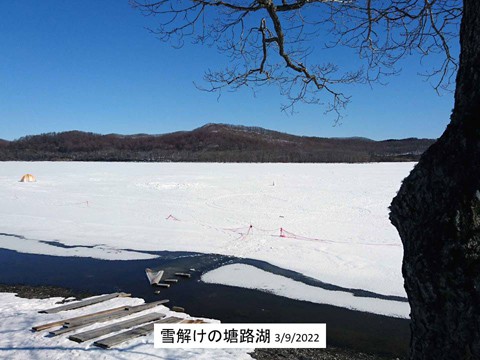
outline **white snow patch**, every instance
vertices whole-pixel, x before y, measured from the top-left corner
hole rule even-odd
[[[73,247],[65,248],[45,243],[39,240],[29,239],[20,239],[15,237],[2,235],[0,233],[0,244],[1,248],[12,250],[24,253],[37,254],[47,254],[53,256],[69,256],[88,257],[106,260],[138,260],[151,259],[159,257],[155,255],[132,251],[123,250],[114,248],[108,246],[98,245],[91,248],[85,247]]]
[[[327,304],[367,312],[401,318],[409,318],[410,309],[408,302],[403,302],[374,298],[358,297],[348,292],[327,290],[290,279],[286,277],[268,272],[250,265],[240,264],[229,264],[206,273],[200,278],[205,282],[232,286],[251,289],[257,289],[277,295],[293,299],[322,304]]]

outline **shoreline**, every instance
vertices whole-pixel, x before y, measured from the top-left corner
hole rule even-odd
[[[97,295],[92,293],[77,291],[70,289],[62,287],[46,285],[37,286],[33,286],[24,284],[17,284],[13,285],[9,284],[4,284],[0,283],[0,293],[15,293],[17,297],[28,299],[44,299],[54,297],[61,297],[65,299],[72,298],[76,300],[80,300],[88,297]]]
[[[332,347],[328,347],[324,349],[256,349],[251,353],[252,359],[261,360],[275,360],[279,359],[290,360],[399,360],[405,358],[399,357],[386,357],[374,354],[369,354],[346,348]],[[65,299],[57,303],[64,303],[66,299],[71,298],[78,300],[88,297],[101,294],[93,294],[85,292],[81,292],[62,287],[54,286],[34,286],[22,284],[11,285],[5,284],[0,284],[0,293],[15,293],[17,297],[28,299],[44,299],[54,297],[61,297]]]

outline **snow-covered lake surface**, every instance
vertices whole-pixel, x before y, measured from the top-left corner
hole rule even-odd
[[[32,326],[74,317],[121,306],[142,304],[144,300],[136,298],[117,298],[98,304],[75,310],[66,311],[54,314],[39,314],[37,311],[59,306],[54,304],[63,298],[53,298],[40,300],[19,298],[10,293],[0,293],[0,311],[2,315],[2,320],[0,324],[0,358],[5,359],[25,360],[30,359],[62,359],[66,358],[91,359],[179,359],[203,359],[207,360],[214,359],[251,359],[246,350],[234,349],[157,349],[153,347],[153,334],[131,340],[112,349],[105,350],[92,346],[93,340],[82,343],[77,343],[69,340],[67,334],[54,337],[46,336],[47,330],[35,333],[31,332]],[[122,321],[152,312],[159,312],[169,316],[191,318],[185,314],[175,313],[162,305],[152,309],[113,321],[95,324],[81,329],[80,332]],[[215,320],[206,320],[211,322]]]
[[[413,163],[347,164],[280,164],[102,163],[42,162],[5,162],[0,165],[0,247],[25,252],[63,256],[85,256],[103,259],[143,259],[155,257],[145,251],[173,250],[223,254],[262,260],[325,282],[347,288],[361,289],[385,295],[405,296],[401,272],[402,248],[398,234],[388,220],[388,207],[403,179],[413,167]],[[37,179],[36,183],[18,183],[24,173],[33,173]]]

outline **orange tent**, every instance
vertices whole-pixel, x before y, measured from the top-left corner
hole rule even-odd
[[[36,180],[36,179],[33,175],[29,174],[25,174],[20,180],[20,182],[35,182]]]

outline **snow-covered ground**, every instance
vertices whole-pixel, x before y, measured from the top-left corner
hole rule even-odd
[[[84,308],[52,314],[39,314],[38,311],[56,306],[55,303],[63,299],[53,298],[40,300],[19,298],[11,293],[0,293],[0,311],[2,318],[0,325],[0,359],[24,360],[35,359],[41,360],[48,359],[106,359],[173,359],[178,360],[203,359],[207,360],[214,359],[251,359],[246,349],[164,349],[154,348],[153,339],[153,334],[135,339],[129,341],[109,350],[103,350],[92,345],[93,340],[82,343],[77,343],[69,340],[67,334],[54,337],[47,336],[49,331],[31,332],[32,326],[37,325],[126,305],[137,305],[142,304],[143,300],[136,298],[118,298]],[[189,317],[185,314],[176,313],[163,306],[159,306],[131,316],[116,320],[116,322],[125,320],[152,312],[160,312],[168,316]],[[108,322],[88,326],[81,330],[88,330],[109,324]]]
[[[0,233],[11,235],[0,235],[0,247],[27,252],[46,254],[88,256],[107,259],[132,259],[152,257],[141,251],[177,250],[224,254],[259,259],[341,287],[362,289],[388,295],[405,296],[401,274],[402,246],[398,235],[388,218],[388,207],[402,180],[413,167],[413,163],[343,164],[273,164],[107,163],[37,162],[0,162]],[[64,249],[43,243],[38,240],[57,240],[63,244],[80,246]],[[37,179],[36,183],[18,183],[24,173],[33,173]]]

